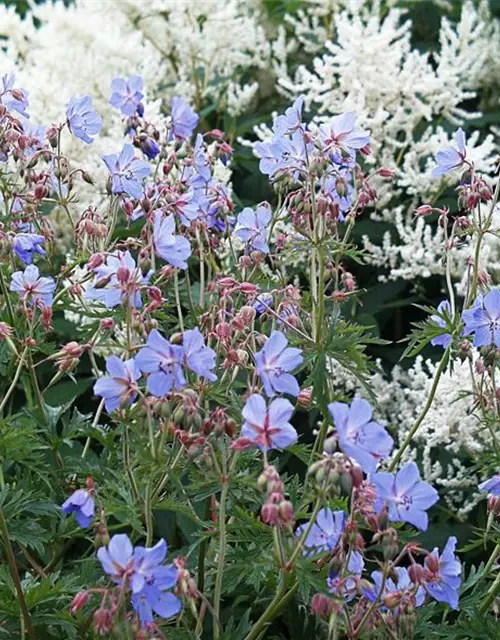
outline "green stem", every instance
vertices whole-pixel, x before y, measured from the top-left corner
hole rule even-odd
[[[226,502],[228,494],[229,484],[229,479],[224,474],[222,481],[222,488],[219,509],[219,553],[217,570],[214,593],[214,604],[213,606],[215,618],[220,619],[220,602],[225,561],[226,545]],[[217,624],[214,622],[213,631],[215,640],[220,639],[220,630]],[[225,457],[223,457],[223,463],[225,467]]]
[[[432,405],[441,377],[445,370],[447,365],[451,349],[451,344],[443,354],[434,378],[433,382],[426,404],[398,450],[389,467],[390,472],[394,471],[416,432],[426,416]]]
[[[282,581],[282,583],[275,595],[273,599],[257,622],[255,624],[248,635],[246,636],[245,640],[257,640],[264,629],[265,625],[272,620],[288,601],[294,596],[298,589],[299,585],[296,580],[287,592],[285,581]]]
[[[153,538],[153,523],[152,496],[152,480],[149,480],[146,486],[145,498],[144,503],[144,507],[146,530],[146,546],[148,547],[152,546]]]
[[[292,555],[287,563],[287,568],[291,568],[301,553],[305,542],[311,530],[315,523],[318,514],[322,504],[321,498],[317,498],[314,508],[307,526],[302,534]]]
[[[198,558],[197,583],[198,591],[202,593],[204,589],[205,581],[205,558],[209,543],[209,538],[204,538],[201,542],[199,547]],[[203,520],[205,521],[209,519],[210,515],[211,500],[211,496],[206,496],[204,503]]]
[[[21,373],[24,362],[24,359],[28,350],[27,346],[22,353],[15,374],[13,380],[0,404],[0,413],[2,413],[11,395],[15,389]]]
[[[36,640],[36,636],[33,628],[31,619],[25,596],[22,587],[13,550],[10,542],[7,524],[2,508],[0,506],[0,530],[11,574],[15,587],[17,593],[22,614],[22,618],[30,640]]]
[[[179,285],[178,276],[178,271],[179,270],[175,269],[174,274],[174,286],[176,305],[180,328],[181,332],[184,332],[184,328],[182,310],[180,299]]]

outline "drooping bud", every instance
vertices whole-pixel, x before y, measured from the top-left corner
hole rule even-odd
[[[79,610],[83,608],[87,604],[90,595],[88,591],[82,590],[77,593],[74,597],[70,606],[70,613],[73,615]]]
[[[325,618],[329,618],[333,610],[333,600],[325,595],[318,593],[313,596],[311,603],[311,610],[314,615]]]

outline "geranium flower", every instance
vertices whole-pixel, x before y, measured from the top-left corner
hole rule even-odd
[[[102,119],[92,107],[92,98],[88,95],[81,97],[72,97],[66,109],[66,114],[68,126],[72,134],[86,143],[91,144],[94,140],[92,136],[96,136],[100,132],[102,125]]]
[[[283,449],[295,443],[298,438],[297,433],[293,426],[288,422],[294,411],[292,404],[286,399],[277,399],[271,402],[268,408],[265,400],[261,395],[253,394],[248,399],[243,409],[242,414],[245,420],[241,430],[241,437],[246,438],[264,450],[276,448]]]

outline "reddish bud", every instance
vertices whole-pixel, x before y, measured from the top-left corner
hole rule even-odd
[[[122,284],[126,284],[129,280],[130,276],[130,271],[127,267],[123,266],[120,266],[117,270],[116,274],[118,282]]]
[[[311,610],[313,614],[325,618],[329,618],[333,610],[333,600],[330,598],[320,593],[316,593],[313,597],[311,601]]]
[[[219,286],[225,288],[229,288],[234,287],[237,283],[237,281],[230,277],[221,277],[217,282]]]
[[[105,331],[108,331],[113,329],[115,324],[113,319],[111,318],[105,318],[100,321],[100,328]]]
[[[279,513],[280,519],[282,524],[289,524],[294,522],[294,508],[291,502],[287,500],[282,500],[279,504]]]
[[[0,340],[4,340],[10,337],[11,335],[13,330],[8,324],[4,322],[0,322]]]
[[[106,635],[111,631],[113,624],[113,619],[112,615],[111,610],[101,607],[94,613],[93,620],[94,630],[101,635]]]
[[[420,216],[425,216],[429,215],[433,213],[433,209],[430,205],[426,204],[419,206],[415,211],[415,215]]]
[[[271,526],[276,526],[279,522],[280,516],[279,512],[279,508],[277,504],[266,502],[263,506],[261,510],[261,515],[262,521]]]
[[[220,322],[215,328],[215,332],[219,338],[226,339],[230,337],[231,333],[231,327],[229,323],[225,322]]]
[[[305,409],[309,409],[311,405],[312,397],[312,388],[308,388],[300,391],[297,397],[297,404],[301,407]]]
[[[256,446],[253,441],[245,437],[240,437],[233,442],[230,447],[232,450],[239,451],[243,451],[248,450]]]
[[[44,306],[42,310],[42,324],[46,331],[48,331],[52,329],[52,320],[53,314],[52,307],[46,306]]]
[[[82,590],[75,595],[70,606],[70,613],[73,615],[79,610],[83,608],[87,603],[89,599],[89,594],[87,590]]]
[[[382,168],[378,171],[380,176],[388,179],[392,179],[395,175],[395,171],[391,169],[387,168]]]
[[[246,295],[250,295],[255,294],[258,290],[258,289],[257,285],[248,282],[240,283],[239,290]]]
[[[418,564],[414,563],[408,569],[408,574],[412,583],[415,584],[419,584],[422,582],[424,574],[424,570],[422,566]]]
[[[103,255],[98,253],[91,256],[88,262],[88,268],[92,270],[96,269],[104,263],[104,257]]]

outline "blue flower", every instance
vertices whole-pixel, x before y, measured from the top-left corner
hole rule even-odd
[[[172,565],[165,566],[163,563],[167,552],[167,546],[163,538],[153,548],[136,547],[133,556],[133,574],[130,582],[132,591],[132,606],[139,615],[141,623],[145,624],[153,621],[153,612],[164,618],[168,618],[179,612],[181,608],[181,603],[179,599],[167,590],[175,586],[178,578],[178,569]]]
[[[428,517],[426,510],[438,501],[439,497],[437,491],[426,482],[421,480],[418,468],[415,463],[409,462],[398,471],[396,475],[386,472],[375,473],[370,480],[377,490],[377,501],[388,504],[389,510],[389,519],[394,522],[402,521],[407,522],[424,531],[428,528]]]
[[[113,355],[108,358],[106,362],[106,368],[109,376],[103,377],[97,380],[94,386],[94,393],[99,396],[105,399],[105,406],[108,413],[119,408],[131,405],[137,396],[137,387],[136,382],[142,376],[133,358],[123,362],[119,357]]]
[[[465,322],[464,334],[470,334],[474,334],[473,345],[477,347],[491,344],[495,344],[500,349],[500,290],[495,288],[483,297],[479,296],[475,301],[472,309],[465,310],[462,315]]]
[[[85,489],[78,489],[64,502],[61,508],[66,514],[74,513],[78,525],[83,528],[87,528],[92,521],[95,513],[95,505],[94,500],[90,492]]]
[[[276,117],[273,123],[273,128],[274,138],[280,138],[283,134],[292,132],[299,128],[305,129],[305,125],[301,121],[304,102],[304,96],[299,96],[291,106],[286,109],[285,114]]]
[[[103,303],[108,308],[113,308],[125,301],[130,305],[136,308],[142,308],[141,289],[148,284],[152,271],[143,276],[130,252],[115,251],[107,256],[105,264],[95,268],[96,280],[85,292],[85,300],[96,300]]]
[[[13,245],[14,251],[19,258],[27,265],[32,264],[34,254],[45,255],[45,251],[41,245],[45,242],[45,238],[43,235],[32,233],[19,233],[14,236]]]
[[[124,534],[117,534],[112,537],[107,548],[102,547],[98,550],[97,555],[104,570],[116,584],[129,587],[132,593],[132,606],[139,616],[140,620],[143,625],[153,622],[153,612],[164,618],[171,617],[180,611],[181,607],[180,600],[167,590],[176,585],[178,577],[178,571],[173,565],[163,565],[167,550],[167,546],[163,538],[158,544],[151,548],[146,548],[139,546],[134,549],[128,536]]]
[[[130,540],[126,534],[116,534],[111,539],[107,548],[103,547],[99,548],[97,552],[97,556],[104,570],[116,584],[123,585],[125,580],[129,581],[133,573],[133,546]]]
[[[371,420],[372,416],[372,408],[366,400],[354,398],[350,406],[344,403],[335,402],[328,405],[329,410],[333,419],[341,448],[347,455],[357,461],[367,474],[374,472],[378,463],[389,455],[393,445],[393,439],[381,425]]]
[[[387,596],[393,593],[399,592],[401,598],[400,602],[404,601],[417,607],[421,606],[425,598],[425,592],[422,587],[418,587],[415,592],[415,587],[412,583],[407,569],[403,567],[394,567],[392,571],[392,576],[387,578],[383,584],[383,573],[380,571],[374,571],[371,575],[374,585],[364,586],[361,593],[373,603],[381,592],[380,599],[383,601]],[[391,610],[397,616],[399,612],[400,606]],[[383,606],[380,608],[387,612],[387,607]],[[396,581],[392,578],[397,577]]]
[[[94,140],[92,136],[96,136],[102,128],[102,119],[92,107],[92,99],[89,95],[81,97],[75,97],[71,98],[66,110],[67,123],[70,130],[73,135],[88,144],[92,143]]]
[[[306,553],[314,553],[331,552],[335,549],[344,530],[346,521],[346,515],[344,511],[333,511],[328,508],[324,508],[319,511],[315,521],[305,540],[304,545],[308,550]],[[309,525],[305,523],[297,528],[296,536],[300,537]]]
[[[214,350],[205,346],[203,336],[198,328],[191,330],[186,330],[183,335],[184,360],[188,368],[195,372],[199,376],[204,377],[211,381],[215,381],[217,377],[212,370],[215,366],[216,354]]]
[[[287,400],[282,398],[272,401],[268,407],[264,398],[258,394],[253,394],[248,399],[242,411],[242,415],[245,420],[241,430],[241,436],[252,441],[263,450],[276,448],[283,449],[295,443],[298,438],[296,431],[289,421],[294,411],[292,404]]]
[[[327,581],[328,590],[334,595],[343,599],[347,602],[351,601],[357,594],[358,584],[364,568],[364,560],[362,554],[356,551],[352,551],[350,555],[346,572],[342,578],[334,569],[330,570]]]
[[[143,152],[150,160],[154,160],[160,152],[160,147],[154,139],[150,137],[146,137],[145,139],[140,141],[140,147]]]
[[[459,590],[461,583],[461,565],[455,554],[456,543],[457,541],[456,537],[452,536],[448,540],[441,556],[437,547],[425,558],[424,579],[424,586],[429,595],[439,602],[445,602],[454,609],[458,609]]]
[[[370,136],[368,132],[361,130],[355,129],[356,114],[352,112],[335,116],[328,122],[320,126],[320,137],[324,145],[324,150],[329,156],[332,161],[337,164],[352,164],[355,160],[356,151],[361,149],[370,144]]]
[[[464,163],[466,156],[466,141],[465,134],[461,128],[459,128],[455,135],[458,148],[448,147],[441,149],[435,154],[435,158],[437,165],[432,172],[432,177],[437,177],[441,176],[455,168],[460,166]]]
[[[172,98],[171,113],[171,127],[169,137],[170,139],[174,138],[177,140],[183,141],[190,138],[199,121],[199,117],[185,100],[182,96],[175,96]]]
[[[271,210],[266,206],[259,206],[255,211],[249,207],[244,208],[239,214],[237,218],[237,226],[234,233],[242,241],[249,244],[252,249],[264,253],[269,253],[269,247],[267,243],[266,236],[267,227],[272,218]]]
[[[446,322],[443,315],[451,320],[451,305],[448,300],[444,300],[438,305],[437,310],[440,315],[432,315],[430,319],[441,328],[446,328]],[[441,346],[446,349],[452,341],[453,339],[452,335],[448,333],[443,333],[431,339],[431,345],[436,346]]]
[[[41,277],[38,268],[34,265],[28,265],[24,271],[18,271],[13,273],[10,285],[10,290],[19,294],[22,300],[36,306],[52,306],[53,298],[53,294],[56,288],[56,285],[53,279],[49,277]]]
[[[136,111],[143,97],[142,88],[143,90],[143,82],[141,77],[133,75],[128,78],[114,78],[112,81],[112,94],[110,100],[110,104],[121,111],[121,113],[127,116],[132,116]]]
[[[496,496],[500,496],[500,474],[498,474],[478,485],[480,491]]]
[[[196,220],[200,214],[200,206],[198,202],[196,194],[192,189],[186,192],[175,196],[175,200],[170,204],[175,214],[186,227],[190,227],[192,221]]]
[[[0,93],[0,103],[4,105],[8,111],[15,111],[22,116],[26,118],[30,117],[26,110],[28,107],[28,92],[24,89],[14,87],[15,77],[13,73],[2,76],[2,85]]]
[[[188,240],[182,236],[174,235],[175,231],[175,220],[173,215],[168,216],[164,216],[161,211],[156,211],[154,218],[153,239],[155,251],[159,256],[175,267],[182,269],[187,269],[187,260],[191,254],[191,246]]]
[[[256,366],[256,372],[261,378],[264,388],[266,394],[271,397],[277,393],[287,393],[294,396],[299,394],[300,388],[294,376],[289,373],[303,362],[301,349],[287,347],[288,341],[285,335],[279,331],[274,331],[264,345],[261,351],[255,354]]]
[[[279,171],[287,171],[291,173],[294,179],[298,179],[301,172],[306,169],[307,161],[307,157],[312,151],[314,147],[311,142],[306,142],[304,138],[304,133],[301,129],[297,129],[288,137],[282,137],[274,139],[270,142],[256,143],[254,148],[256,154],[260,159],[259,168],[262,173],[272,177]]]
[[[134,149],[132,145],[127,143],[119,155],[115,154],[107,155],[102,158],[106,165],[111,175],[112,185],[112,192],[116,194],[124,193],[136,198],[141,198],[143,191],[142,183],[144,179],[150,172],[150,167],[148,163],[134,156]]]
[[[157,397],[162,397],[174,389],[183,387],[186,383],[182,367],[184,351],[182,346],[172,344],[167,340],[154,328],[148,336],[145,347],[141,348],[135,359],[138,367],[144,373],[148,373],[147,386],[150,393]]]

